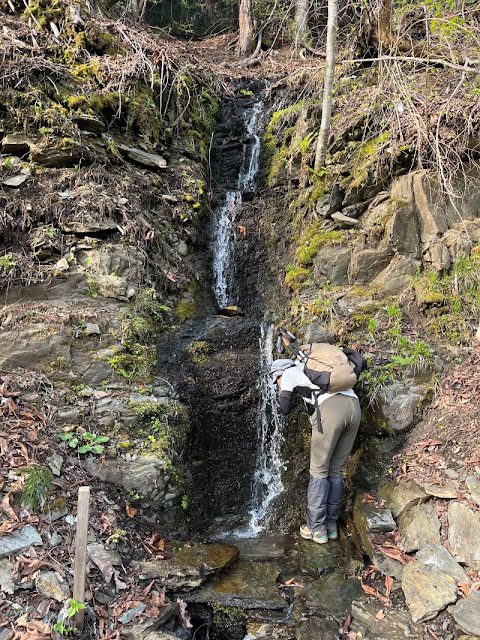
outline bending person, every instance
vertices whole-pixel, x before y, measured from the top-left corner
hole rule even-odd
[[[312,429],[310,464],[310,480],[308,490],[307,515],[307,524],[300,527],[300,535],[317,543],[323,544],[338,538],[337,522],[340,510],[343,488],[343,468],[353,446],[360,424],[361,412],[358,398],[352,389],[335,393],[322,393],[303,372],[303,364],[287,359],[273,361],[270,372],[271,379],[280,387],[279,404],[282,414],[286,415],[290,412],[294,393],[298,393],[313,410],[310,420]]]

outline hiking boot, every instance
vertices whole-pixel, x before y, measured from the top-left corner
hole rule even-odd
[[[328,524],[327,522],[327,531],[328,539],[333,541],[338,539],[338,532],[336,524]]]
[[[320,531],[316,531],[318,532],[314,532],[312,539],[315,543],[321,544],[325,544],[328,543],[329,538],[327,534]]]
[[[322,531],[312,532],[307,525],[300,526],[300,534],[302,538],[314,541],[318,544],[324,544],[328,542],[328,536],[326,532]]]
[[[300,534],[302,538],[311,540],[312,538],[313,540],[313,532],[309,529],[308,525],[305,524],[300,527]]]

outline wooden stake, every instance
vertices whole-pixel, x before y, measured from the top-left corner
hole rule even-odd
[[[78,494],[77,519],[75,546],[74,584],[73,593],[73,599],[78,602],[84,603],[85,593],[86,562],[87,556],[87,539],[89,512],[90,486],[84,486],[79,488]],[[75,626],[79,631],[83,631],[84,621],[84,611],[82,608],[74,617]]]

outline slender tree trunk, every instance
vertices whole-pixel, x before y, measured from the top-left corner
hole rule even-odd
[[[326,47],[326,65],[324,81],[322,113],[321,125],[317,142],[314,169],[317,173],[325,165],[331,118],[334,77],[337,47],[338,0],[328,0],[327,40]]]
[[[296,0],[295,7],[295,47],[298,47],[306,41],[307,33],[308,10],[309,8],[309,0]]]
[[[239,38],[237,50],[238,55],[242,57],[251,55],[255,48],[255,44],[253,24],[253,0],[240,0],[239,11]]]

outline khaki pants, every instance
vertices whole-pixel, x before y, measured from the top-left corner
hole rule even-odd
[[[343,473],[343,468],[353,446],[360,422],[361,412],[358,398],[337,394],[321,403],[320,408],[322,427],[322,432],[318,432],[316,411],[311,417],[312,429],[312,436],[310,466],[310,475],[315,478],[341,477]]]

